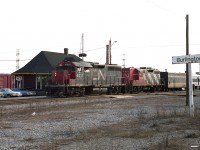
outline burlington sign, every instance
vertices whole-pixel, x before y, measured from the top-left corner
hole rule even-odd
[[[191,55],[177,56],[173,56],[172,59],[172,64],[179,64],[194,63],[200,63],[200,54],[196,54],[198,55]]]
[[[189,102],[190,108],[190,115],[193,116],[194,116],[194,109],[193,94],[192,76],[191,65],[191,63],[200,63],[200,54],[196,54],[198,55],[193,55],[177,56],[173,56],[172,59],[172,64],[184,64],[188,63],[188,71],[187,69],[188,77],[188,84],[187,88],[189,89],[189,98],[190,104]]]

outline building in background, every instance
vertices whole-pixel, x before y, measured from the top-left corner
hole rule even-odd
[[[11,74],[15,76],[15,87],[18,88],[26,88],[32,90],[41,91],[45,89],[45,85],[46,85],[51,75],[51,73],[55,68],[58,63],[63,60],[67,57],[72,57],[76,58],[77,56],[72,54],[68,54],[68,50],[66,47],[64,50],[64,53],[58,53],[54,52],[42,51],[37,55],[29,62],[23,67],[16,71]]]

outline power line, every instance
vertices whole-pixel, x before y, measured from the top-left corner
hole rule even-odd
[[[106,46],[97,48],[93,49],[87,50],[84,52],[92,51],[100,49],[106,48]]]
[[[99,62],[105,57],[106,53],[104,53],[100,58],[98,61]]]
[[[173,18],[175,14],[176,15],[178,16],[178,12],[177,14],[176,12],[169,9],[168,10],[169,6],[168,8],[155,2],[156,1],[149,0],[145,0],[150,3],[152,3],[150,4],[157,8],[163,11],[169,13],[167,14],[173,15]]]
[[[102,47],[96,48],[95,49],[85,50],[83,51],[86,52],[93,51],[101,49],[106,48],[106,46]],[[73,53],[76,54],[80,52],[75,52],[77,53]]]
[[[105,46],[103,47],[101,47],[87,50],[84,52],[88,52],[97,50],[102,49],[107,47]],[[6,59],[4,60],[0,60],[1,61],[17,61],[13,59]],[[23,59],[21,60],[20,58],[20,61],[30,61],[32,59]],[[75,53],[73,54],[78,54],[79,52]]]
[[[23,60],[19,60],[22,61],[30,61],[32,59],[25,59]],[[1,61],[17,61],[15,60],[0,60]]]

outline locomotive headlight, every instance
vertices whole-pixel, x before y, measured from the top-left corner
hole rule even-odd
[[[57,75],[55,71],[54,77],[55,76]]]

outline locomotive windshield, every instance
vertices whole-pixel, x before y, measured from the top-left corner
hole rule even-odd
[[[136,68],[135,70],[135,74],[138,74],[139,72]]]
[[[71,70],[71,66],[59,66],[55,69],[60,70]]]
[[[76,70],[75,66],[72,65],[68,63],[64,63],[66,64],[61,64],[56,67],[56,70],[61,70],[59,71],[64,70],[66,70],[70,72],[72,71],[73,72],[77,71]]]

